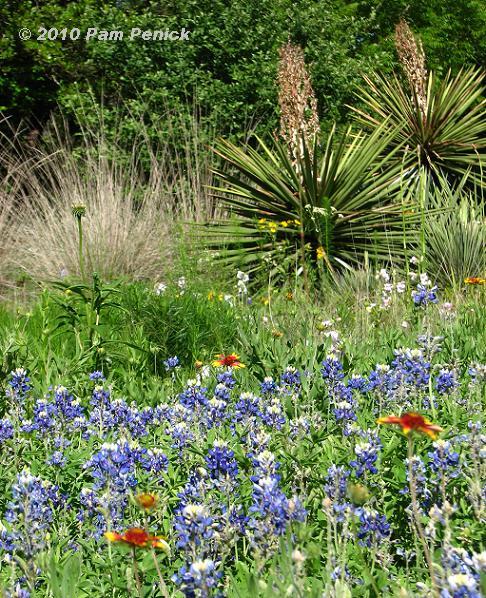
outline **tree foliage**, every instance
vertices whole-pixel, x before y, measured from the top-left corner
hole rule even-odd
[[[24,117],[45,121],[51,109],[60,104],[67,113],[84,108],[85,118],[89,120],[92,112],[86,106],[86,94],[91,89],[96,102],[103,107],[105,121],[108,125],[121,100],[134,118],[127,120],[127,136],[142,113],[146,119],[158,120],[165,110],[182,111],[196,99],[201,118],[218,127],[219,133],[241,138],[245,129],[255,126],[260,136],[277,128],[276,73],[279,47],[289,39],[303,46],[319,105],[321,123],[344,122],[347,117],[346,103],[353,103],[353,89],[363,72],[370,74],[372,67],[389,72],[396,62],[390,36],[397,20],[405,14],[418,33],[423,35],[426,53],[435,69],[459,68],[464,63],[478,64],[485,58],[485,22],[480,0],[469,0],[423,3],[396,0],[349,2],[340,0],[318,3],[314,1],[264,0],[260,2],[216,0],[175,0],[167,3],[148,0],[24,0],[4,0],[0,6],[0,19],[4,25],[0,42],[0,92],[2,108],[15,120]],[[130,31],[133,26],[149,30],[186,28],[192,32],[188,42],[162,42],[125,39],[111,42],[76,40],[37,41],[36,32],[40,26],[59,29],[77,27],[84,33],[89,28]],[[17,32],[27,26],[34,34],[30,40],[21,41]]]

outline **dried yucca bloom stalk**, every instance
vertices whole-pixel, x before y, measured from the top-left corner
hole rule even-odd
[[[420,40],[416,40],[410,28],[405,20],[401,19],[395,29],[395,44],[399,59],[407,78],[410,88],[414,91],[422,117],[425,121],[427,108],[427,72],[425,64],[425,56],[422,44]]]
[[[317,110],[317,103],[310,79],[306,69],[303,51],[301,47],[288,42],[279,49],[279,60],[278,76],[280,116],[280,135],[287,144],[293,160],[302,155],[302,139],[311,146],[319,129],[319,124]]]

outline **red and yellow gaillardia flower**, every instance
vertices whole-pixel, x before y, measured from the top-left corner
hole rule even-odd
[[[144,509],[147,510],[153,509],[157,504],[157,498],[154,494],[148,493],[141,493],[135,497],[137,504]]]
[[[485,285],[486,283],[486,279],[478,277],[468,277],[464,279],[464,283],[470,285]]]
[[[212,362],[212,365],[218,367],[242,368],[246,366],[239,361],[239,356],[233,353],[228,355],[221,354],[217,355],[217,359]]]
[[[163,537],[159,536],[151,536],[144,528],[128,528],[123,534],[121,534],[114,532],[105,532],[105,538],[111,542],[120,542],[136,548],[158,548],[163,550],[168,553],[170,550],[169,546]]]
[[[383,424],[392,424],[399,425],[401,428],[403,433],[406,435],[413,431],[426,434],[431,438],[435,439],[440,431],[444,431],[441,427],[432,423],[420,414],[412,412],[410,413],[406,413],[400,416],[390,416],[379,418],[376,423]]]

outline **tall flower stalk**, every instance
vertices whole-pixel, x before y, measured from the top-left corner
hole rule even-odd
[[[437,437],[438,433],[442,431],[441,427],[428,421],[425,417],[417,413],[412,412],[397,416],[390,416],[379,418],[376,423],[383,424],[387,424],[398,425],[407,437],[408,445],[408,478],[411,501],[413,522],[413,526],[420,540],[431,579],[433,598],[437,598],[440,596],[434,571],[434,566],[432,557],[421,521],[421,515],[417,495],[417,484],[413,465],[414,457],[413,433],[418,433],[425,434],[434,439]]]
[[[304,157],[306,147],[311,148],[315,145],[316,138],[319,128],[316,97],[305,64],[304,53],[301,47],[288,42],[280,48],[279,53],[278,86],[279,90],[280,124],[280,136],[287,145],[292,164],[298,174],[302,178],[300,167],[301,161]],[[304,279],[304,284],[307,291],[309,286],[306,266],[304,220],[304,204],[303,197],[300,197],[300,209],[299,213],[300,231],[300,245],[301,263]]]

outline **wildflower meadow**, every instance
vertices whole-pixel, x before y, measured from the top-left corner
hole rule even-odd
[[[72,107],[79,101],[77,117],[60,107],[33,137],[29,125],[6,114],[0,138],[0,598],[284,598],[480,598],[486,594],[486,431],[483,421],[486,392],[486,240],[484,159],[486,132],[484,71],[468,63],[461,69],[429,68],[421,39],[402,17],[388,38],[395,51],[396,72],[364,71],[349,110],[349,123],[324,120],[323,72],[309,67],[313,37],[287,35],[275,46],[274,103],[279,125],[272,133],[209,129],[203,115],[151,114],[150,125],[136,118],[142,97],[128,101],[129,115],[115,122],[92,91],[67,89],[61,76],[59,98]],[[135,19],[142,7],[106,6],[105,17],[122,14]],[[214,100],[241,118],[224,85]],[[358,16],[353,26],[380,32],[373,15]],[[341,25],[347,24],[350,8],[332,13]],[[361,69],[370,68],[366,52],[356,58]],[[73,40],[61,47],[70,62]],[[96,60],[108,61],[106,44]],[[89,78],[94,62],[82,63]],[[152,68],[141,57],[137,69]],[[210,87],[201,82],[201,100]]]

